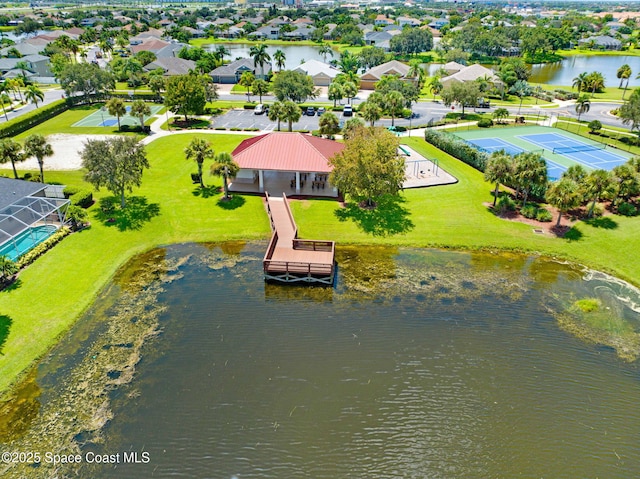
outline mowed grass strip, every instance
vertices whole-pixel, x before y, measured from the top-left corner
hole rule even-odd
[[[46,353],[57,340],[91,304],[98,293],[119,267],[132,256],[159,245],[186,242],[202,242],[241,239],[267,239],[270,229],[261,196],[246,196],[242,205],[235,209],[224,209],[217,204],[221,193],[205,198],[193,194],[200,189],[191,182],[190,173],[197,171],[195,162],[185,160],[184,149],[195,135],[185,134],[159,139],[147,147],[151,168],[144,173],[142,188],[133,191],[133,196],[146,198],[149,205],[158,204],[159,214],[135,229],[120,231],[116,225],[102,223],[96,217],[98,210],[97,204],[90,209],[91,228],[68,237],[20,273],[19,284],[12,290],[0,292],[0,316],[9,316],[11,323],[8,337],[0,352],[0,391],[5,390],[10,383],[36,359]],[[216,152],[231,151],[245,136],[206,135]],[[49,180],[90,188],[82,179],[82,172],[47,172]],[[207,186],[221,187],[222,179],[207,174],[204,181]],[[103,190],[93,196],[98,200],[111,194]]]
[[[159,214],[141,225],[139,229],[123,231],[96,220],[97,206],[91,207],[92,229],[70,236],[21,273],[18,288],[0,293],[0,315],[8,316],[12,322],[9,336],[0,356],[0,392],[4,389],[37,358],[42,356],[89,306],[120,265],[134,255],[159,245],[184,242],[267,239],[271,231],[261,197],[245,195],[243,204],[236,209],[223,209],[218,204],[219,193],[207,198],[193,194],[199,190],[190,180],[190,173],[196,171],[196,165],[184,158],[184,149],[195,134],[184,134],[157,139],[146,148],[153,168],[145,172],[143,186],[133,193],[159,206]],[[406,143],[428,158],[438,159],[440,166],[459,179],[455,185],[406,190],[395,208],[341,220],[345,210],[335,200],[305,200],[292,202],[292,209],[302,238],[337,240],[339,244],[386,245],[520,251],[569,259],[615,274],[636,284],[640,284],[640,219],[614,216],[608,230],[578,222],[573,240],[532,234],[532,226],[496,218],[483,203],[490,203],[493,186],[484,181],[481,173],[427,144],[420,138],[403,138]],[[205,135],[217,152],[230,151],[245,137],[234,135]],[[86,187],[81,172],[48,172],[49,180]],[[206,176],[207,185],[220,186],[222,180]],[[392,230],[401,232],[384,234],[386,225]],[[95,198],[110,196],[102,191]]]

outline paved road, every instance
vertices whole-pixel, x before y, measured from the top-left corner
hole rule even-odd
[[[63,91],[59,89],[53,90],[48,90],[44,92],[45,96],[44,102],[39,102],[38,107],[51,103],[62,98]],[[8,121],[26,113],[32,111],[36,109],[35,105],[31,103],[27,103],[27,104],[10,112],[7,112]],[[7,121],[0,110],[0,123]]]
[[[269,121],[266,115],[253,115],[252,110],[244,111],[234,110],[214,119],[214,125],[219,127],[256,128],[271,130],[275,129],[276,124]],[[416,117],[410,120],[404,119],[395,119],[395,125],[408,126],[424,125],[442,118],[452,110],[439,103],[428,101],[420,101],[412,107]],[[582,115],[581,119],[589,121],[598,119],[605,125],[624,127],[621,120],[609,113],[610,110],[619,107],[619,103],[592,103],[589,112]],[[524,107],[520,109],[516,107],[507,107],[511,114],[519,114],[536,115],[549,115],[568,116],[577,118],[574,107],[570,106],[551,108]],[[294,129],[306,129],[311,130],[318,129],[318,115],[311,117],[303,116],[300,121],[294,124]],[[59,89],[45,91],[45,101],[38,104],[41,106],[62,98],[63,92]],[[30,103],[6,114],[11,119],[35,109],[34,105]],[[220,100],[243,100],[247,97],[242,95],[222,94]],[[391,119],[384,119],[376,123],[382,126],[391,126]],[[306,103],[328,103],[327,98],[319,98]],[[264,96],[263,103],[270,103],[276,100],[273,96]],[[495,111],[495,107],[488,109],[476,109],[478,113]],[[365,98],[355,98],[354,105],[360,104]],[[6,121],[4,115],[0,115],[0,124]],[[288,125],[284,124],[281,129],[286,130]],[[460,108],[456,107],[454,111],[461,112]],[[472,112],[474,109],[466,109],[465,112]],[[340,113],[339,118],[345,120]],[[252,97],[253,101],[257,97]]]

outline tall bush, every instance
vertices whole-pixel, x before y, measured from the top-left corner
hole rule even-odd
[[[429,143],[451,155],[458,159],[483,172],[485,168],[489,156],[485,153],[479,150],[451,134],[437,130],[427,129],[425,132],[425,140]]]

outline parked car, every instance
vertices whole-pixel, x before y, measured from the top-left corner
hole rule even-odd
[[[309,116],[315,116],[315,114],[316,112],[314,107],[312,106],[308,106],[306,110],[306,115]]]
[[[319,116],[325,113],[326,111],[325,107],[318,107],[317,112],[318,116]]]
[[[265,113],[266,109],[265,110],[265,105],[261,104],[258,104],[254,109],[254,114],[257,115],[261,115]]]
[[[353,110],[351,105],[345,105],[343,111],[343,116],[347,117],[348,116],[353,116]]]

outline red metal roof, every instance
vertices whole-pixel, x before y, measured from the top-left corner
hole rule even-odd
[[[244,140],[232,153],[235,162],[243,169],[289,171],[328,173],[333,170],[327,161],[344,148],[344,144],[335,141],[298,133],[273,132]]]

